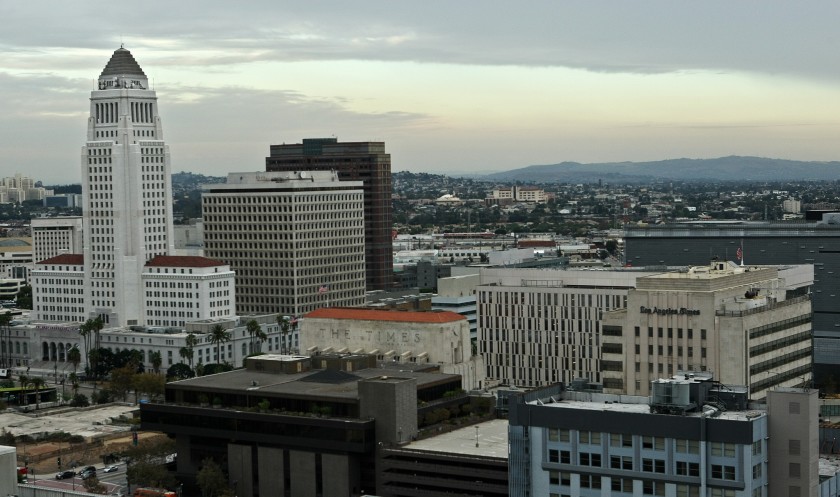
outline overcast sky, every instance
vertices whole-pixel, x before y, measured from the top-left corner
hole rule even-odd
[[[124,42],[154,84],[173,170],[215,175],[262,168],[271,143],[298,143],[302,138],[335,136],[344,141],[384,140],[395,170],[457,173],[494,171],[566,161],[590,162],[749,155],[808,160],[837,160],[840,125],[840,29],[840,1],[719,1],[530,1],[526,2],[458,1],[207,1],[75,2],[42,0],[40,2],[0,1],[0,177],[20,172],[52,184],[80,181],[80,148],[84,141],[90,89],[114,50]]]

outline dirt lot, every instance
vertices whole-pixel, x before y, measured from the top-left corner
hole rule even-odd
[[[37,474],[58,472],[57,457],[61,456],[63,469],[67,469],[75,462],[76,467],[103,463],[102,455],[121,452],[131,446],[132,440],[130,434],[115,434],[103,437],[93,441],[70,445],[64,443],[60,444],[49,442],[21,445],[17,447],[18,464],[22,466],[28,456],[30,468]],[[137,436],[144,441],[166,436],[160,433],[140,432]]]

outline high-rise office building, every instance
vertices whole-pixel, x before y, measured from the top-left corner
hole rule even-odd
[[[173,250],[172,195],[169,150],[164,140],[155,91],[150,89],[146,75],[128,50],[121,47],[115,52],[98,78],[98,88],[91,92],[87,139],[82,151],[82,188],[84,200],[84,222],[85,297],[86,315],[100,315],[106,323],[113,325],[130,325],[142,323],[143,315],[140,277],[147,261],[156,256],[169,255]]]
[[[812,298],[813,320],[813,349],[814,381],[818,386],[826,382],[840,364],[840,260],[840,214],[825,214],[819,222],[701,222],[654,225],[644,227],[628,226],[624,234],[627,263],[636,266],[667,265],[671,266],[702,265],[717,257],[723,260],[736,260],[739,250],[745,263],[765,265],[782,264],[814,264],[814,281]]]
[[[152,324],[174,326],[205,317],[224,318],[232,313],[232,273],[220,262],[197,257],[173,257],[172,189],[168,146],[164,143],[155,92],[149,88],[148,79],[129,51],[121,47],[113,55],[99,77],[97,88],[91,92],[87,136],[81,152],[83,212],[82,221],[55,222],[66,233],[42,240],[44,249],[59,250],[59,254],[42,261],[33,273],[33,309],[36,319],[47,321],[79,321],[96,316],[101,317],[106,327]],[[214,305],[212,310],[197,308],[204,303]],[[83,242],[79,245],[76,238],[80,229]],[[84,282],[79,289],[80,276]],[[42,231],[47,234],[48,224]]]
[[[297,173],[283,172],[230,173],[225,184],[205,185],[202,197],[205,255],[226,262],[236,273],[236,308],[238,313],[277,313],[298,316],[324,306],[358,306],[363,304],[365,288],[363,196],[361,181],[341,181],[335,172],[311,171]]]
[[[266,171],[337,171],[340,180],[363,181],[364,203],[366,283],[367,291],[391,288],[393,281],[392,208],[391,157],[385,151],[384,142],[340,142],[335,138],[319,138],[314,139],[304,139],[302,144],[270,145],[270,156],[266,158]]]

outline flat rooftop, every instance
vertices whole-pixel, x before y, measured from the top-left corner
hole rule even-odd
[[[405,449],[485,457],[491,457],[508,460],[508,419],[495,419],[478,424],[469,426],[423,440],[413,442],[404,446]],[[476,433],[478,437],[478,447],[476,447]]]
[[[634,397],[637,399],[644,399],[644,402],[637,403],[601,402],[574,400],[560,400],[552,403],[536,401],[530,402],[528,404],[536,405],[541,404],[547,407],[562,409],[595,410],[604,412],[609,411],[626,413],[646,414],[660,416],[667,414],[654,414],[650,412],[650,406],[647,401],[647,397]],[[748,410],[744,411],[721,411],[713,419],[721,419],[743,421],[748,421],[758,417],[766,415],[766,411],[760,410]],[[685,417],[700,417],[702,413],[699,411],[685,413]]]
[[[429,386],[450,381],[460,375],[418,372],[407,370],[398,370],[379,368],[370,368],[349,372],[319,369],[290,374],[284,373],[264,372],[242,369],[167,383],[167,389],[176,389],[200,391],[240,393],[247,392],[254,395],[285,396],[303,398],[325,398],[353,400],[358,398],[358,381],[385,376],[396,378],[415,378],[419,387]]]

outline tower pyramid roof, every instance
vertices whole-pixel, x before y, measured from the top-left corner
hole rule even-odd
[[[141,76],[145,78],[145,74],[128,49],[121,47],[114,52],[111,58],[103,70],[99,77],[101,79],[110,76],[129,76],[127,75]]]

